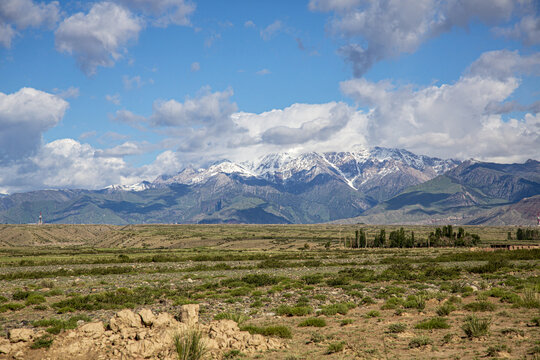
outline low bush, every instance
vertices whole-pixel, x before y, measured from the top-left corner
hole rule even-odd
[[[199,360],[203,358],[207,351],[205,343],[203,340],[203,336],[201,332],[197,330],[188,330],[183,333],[176,335],[174,338],[174,344],[179,360]]]
[[[292,338],[292,333],[289,327],[285,326],[271,326],[261,327],[253,325],[247,325],[240,327],[240,331],[247,331],[251,334],[259,334],[265,336],[273,336],[288,339]]]
[[[276,310],[276,314],[280,315],[291,316],[304,316],[313,313],[313,309],[309,306],[296,306],[284,305],[280,305]]]
[[[223,320],[223,319],[235,321],[238,325],[242,324],[250,318],[246,315],[238,313],[224,312],[225,313],[220,313],[215,315],[214,318],[216,320]]]
[[[345,344],[345,342],[341,341],[339,342],[334,342],[329,344],[326,351],[326,354],[332,354],[337,353],[343,351]]]
[[[414,327],[417,329],[422,329],[426,330],[439,329],[445,329],[450,328],[450,326],[447,322],[446,318],[440,317],[436,317],[431,319],[425,320],[419,323]]]
[[[478,302],[474,302],[464,305],[463,308],[470,311],[477,312],[482,311],[480,312],[493,311],[496,309],[496,305],[487,301],[476,301]]]
[[[425,307],[425,297],[422,295],[409,295],[403,305],[404,308],[412,308],[420,310],[423,310]]]
[[[424,336],[420,336],[418,337],[412,338],[408,345],[410,349],[411,348],[416,348],[425,346],[429,345],[433,343],[433,340],[428,337]]]
[[[456,310],[456,307],[452,304],[447,302],[441,306],[437,308],[436,312],[438,316],[448,316],[451,312]]]
[[[389,325],[388,330],[389,333],[401,333],[405,331],[407,327],[407,325],[403,323],[395,323]]]
[[[474,338],[484,336],[488,334],[490,324],[490,320],[486,319],[479,319],[473,315],[472,316],[468,316],[465,320],[464,324],[462,325],[462,329],[465,333],[468,338]]]
[[[325,320],[322,318],[312,317],[314,318],[309,318],[302,321],[297,325],[300,327],[324,327],[327,325]]]
[[[33,349],[48,348],[52,345],[53,341],[53,337],[47,334],[42,336],[35,339],[30,347]]]
[[[338,314],[346,315],[350,309],[351,309],[357,306],[353,303],[334,303],[336,304],[326,305],[328,306],[323,306],[319,312],[320,313],[327,316],[330,316]]]

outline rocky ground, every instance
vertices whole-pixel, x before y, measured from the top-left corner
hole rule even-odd
[[[304,242],[267,239],[268,251],[257,241],[257,250],[247,250],[239,245],[250,243],[245,240],[229,241],[236,250],[225,250],[221,247],[182,249],[95,249],[84,247],[8,249],[0,255],[0,358],[15,359],[176,359],[174,337],[192,329],[199,329],[209,351],[205,356],[209,359],[477,359],[539,359],[540,352],[540,251],[536,250],[486,252],[455,248],[415,249],[345,249],[338,244],[327,247],[324,239]]]

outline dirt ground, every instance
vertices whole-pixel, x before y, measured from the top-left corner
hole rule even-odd
[[[200,305],[200,323],[207,324],[219,317],[237,321],[241,329],[256,331],[273,326],[287,327],[292,337],[266,331],[264,336],[285,342],[287,347],[262,351],[222,351],[222,359],[436,359],[540,359],[540,250],[526,250],[486,252],[462,248],[366,249],[344,249],[339,239],[354,235],[354,226],[336,233],[336,227],[322,225],[311,227],[173,227],[149,226],[117,228],[109,226],[73,228],[66,226],[36,231],[32,228],[18,227],[0,229],[0,241],[4,246],[0,253],[0,334],[8,341],[9,330],[25,328],[44,334],[57,342],[73,328],[89,322],[101,321],[107,324],[115,313],[125,308],[135,311],[148,307],[156,314],[166,312],[178,316],[181,305],[195,303]],[[483,238],[504,238],[509,228],[474,228]],[[471,316],[487,325],[487,331],[471,334],[466,331]],[[35,358],[48,351],[46,346],[30,350],[33,339],[18,358]],[[14,354],[4,355],[0,344],[0,358],[17,358]],[[422,227],[414,231],[421,233],[431,229]]]

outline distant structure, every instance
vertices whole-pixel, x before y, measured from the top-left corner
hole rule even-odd
[[[42,213],[40,212],[38,223],[38,225],[42,225],[43,223]]]

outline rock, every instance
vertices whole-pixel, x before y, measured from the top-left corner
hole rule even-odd
[[[34,337],[34,331],[31,329],[27,329],[24,328],[20,329],[13,329],[9,331],[9,338],[12,343],[21,342],[27,342],[31,341]]]
[[[142,326],[141,320],[140,316],[137,315],[130,310],[122,310],[115,314],[110,320],[110,327],[112,331],[118,332],[122,332],[122,330],[126,330],[130,328],[138,328]]]
[[[11,350],[11,346],[10,341],[4,338],[0,338],[0,354],[8,354]]]
[[[180,319],[181,317],[181,322],[186,324],[189,325],[193,325],[197,323],[198,323],[199,304],[189,304],[185,305],[182,305],[181,308]]]
[[[151,326],[153,323],[155,319],[155,315],[153,314],[151,310],[147,309],[143,309],[138,312],[142,322],[145,326]]]
[[[85,335],[89,337],[96,338],[101,337],[104,333],[105,331],[104,326],[102,322],[90,322],[92,323],[87,323],[79,327],[79,331],[84,333]]]
[[[175,320],[173,316],[168,313],[160,313],[153,321],[153,327],[169,327],[175,325],[176,325],[177,321]]]

